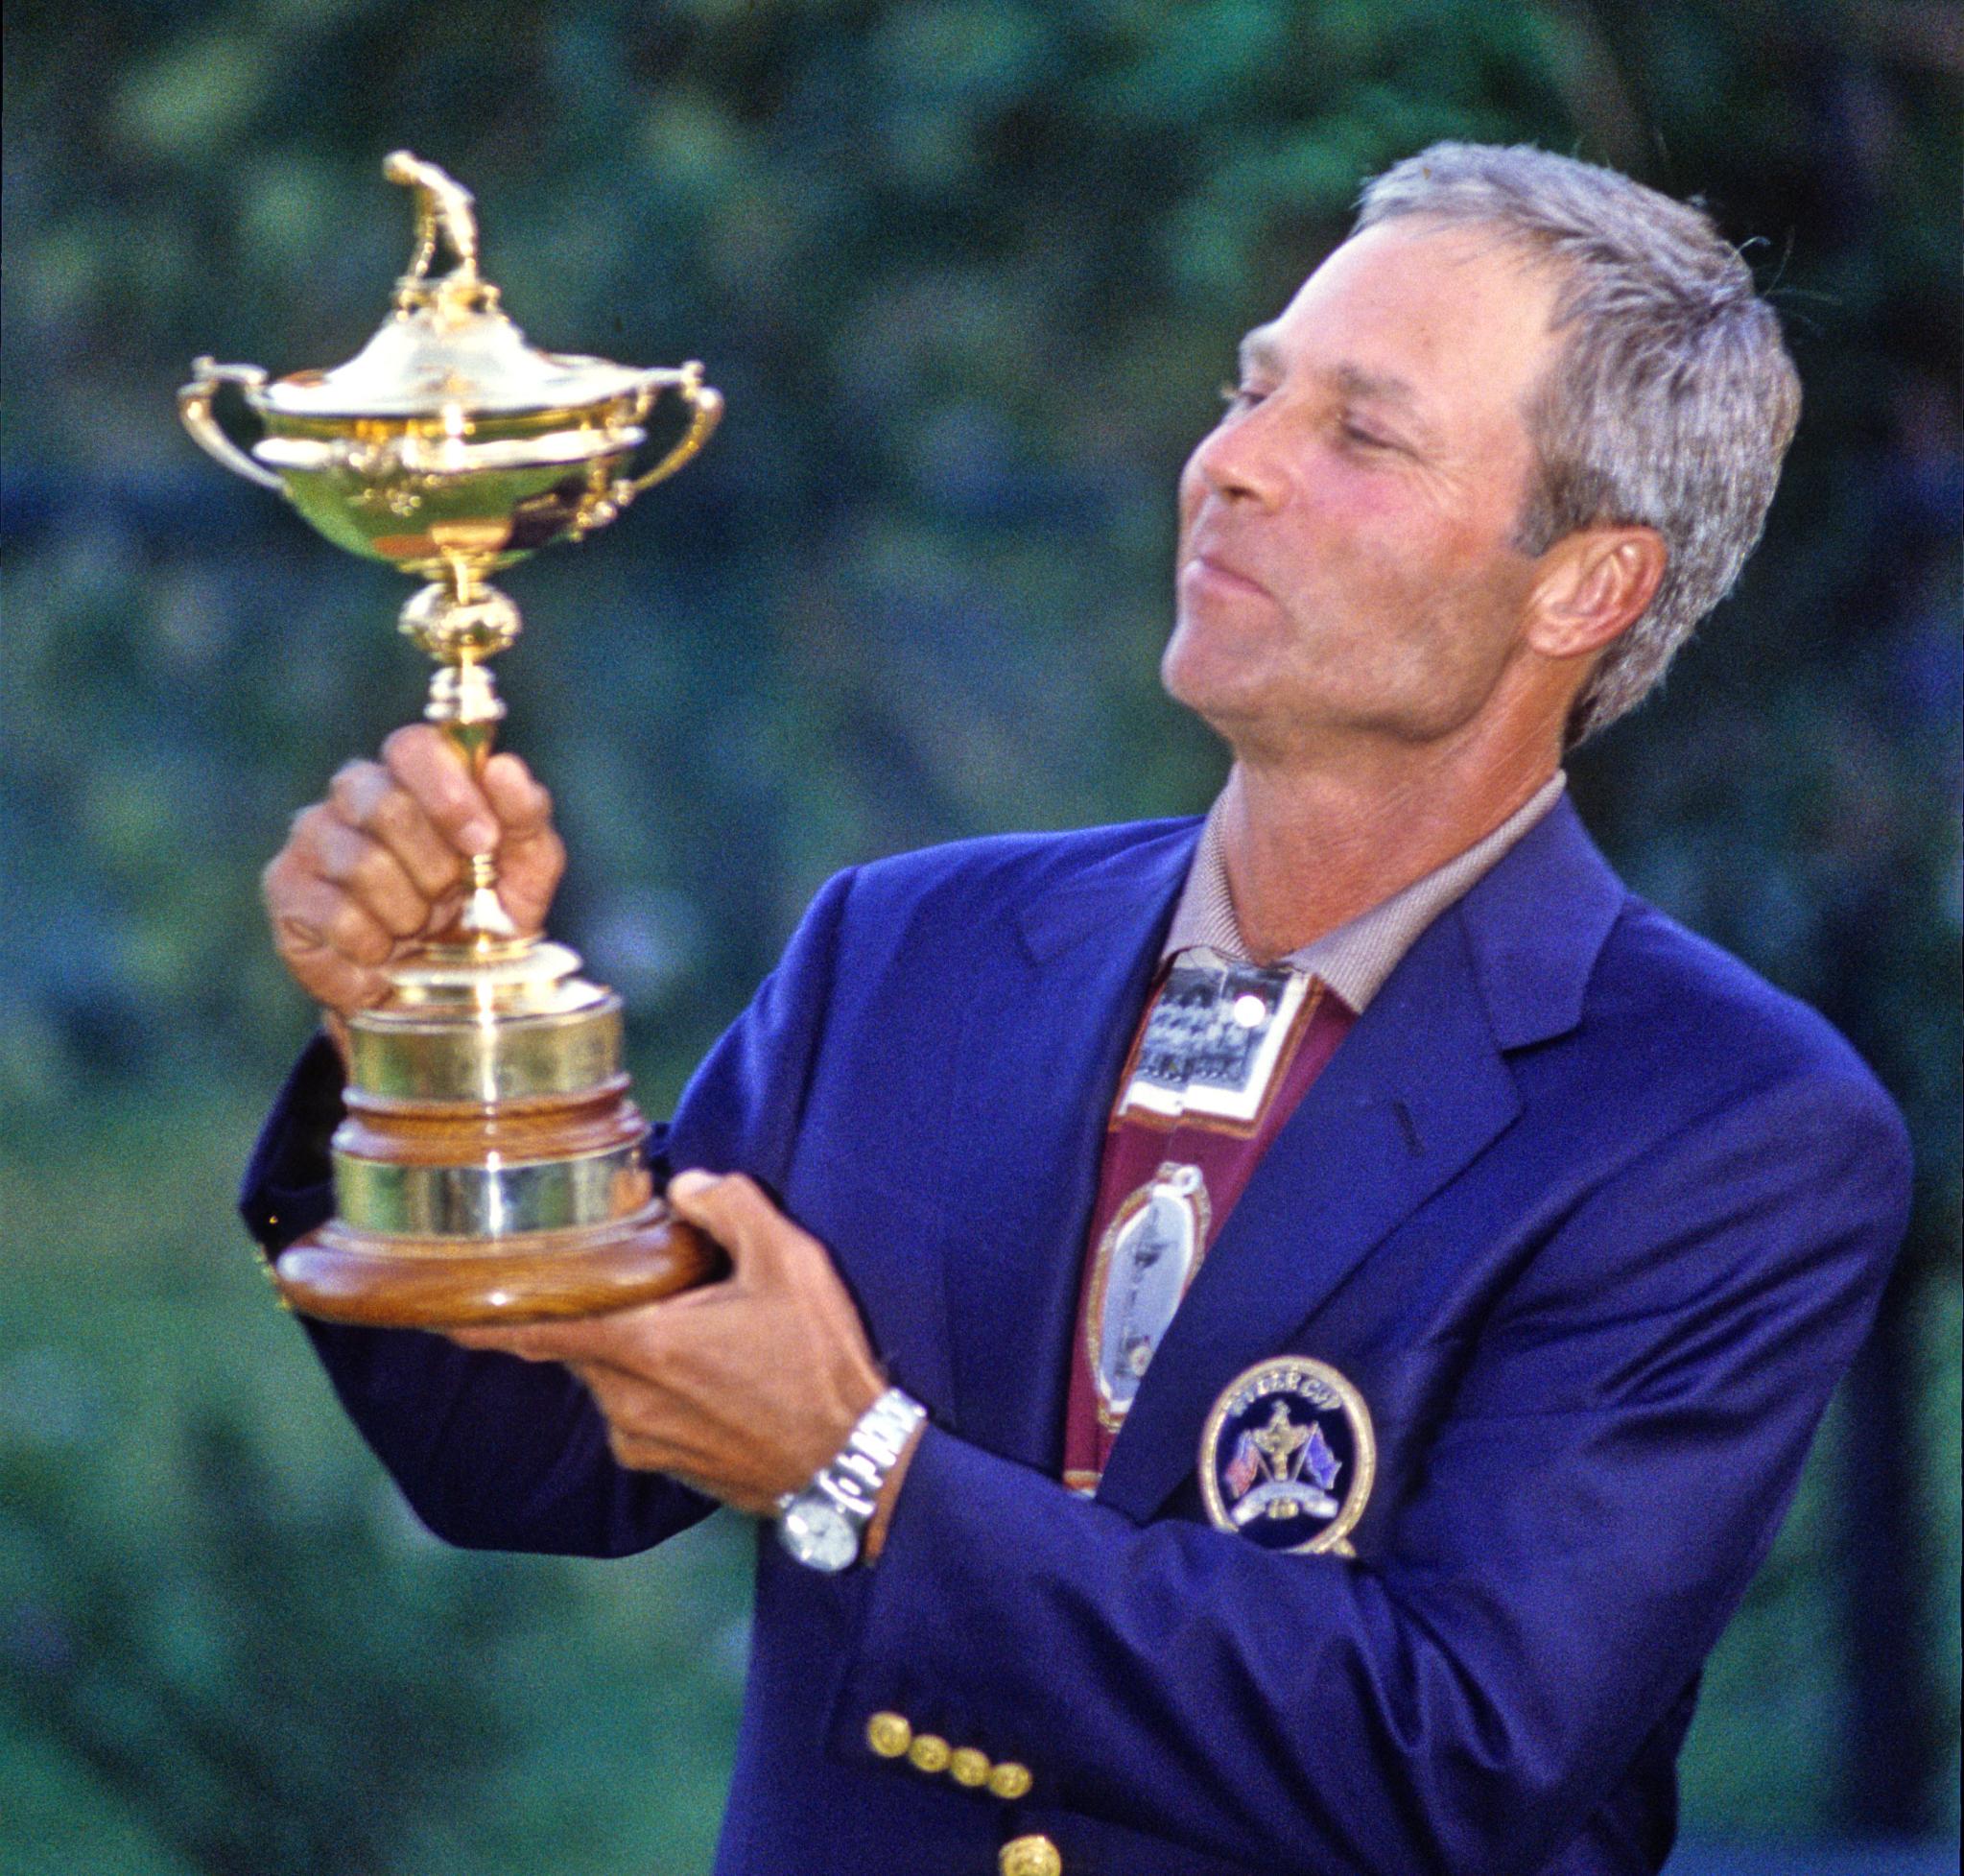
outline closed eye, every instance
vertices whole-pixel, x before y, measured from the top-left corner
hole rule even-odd
[[[1388,438],[1361,426],[1349,418],[1340,423],[1340,431],[1346,441],[1364,448],[1380,450],[1395,450],[1401,446]]]
[[[1230,409],[1244,408],[1260,401],[1266,393],[1258,387],[1227,381],[1219,386],[1219,392],[1222,402]]]

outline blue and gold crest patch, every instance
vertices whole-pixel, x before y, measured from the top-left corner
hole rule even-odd
[[[1201,1432],[1198,1473],[1210,1520],[1216,1528],[1247,1536],[1266,1550],[1354,1555],[1346,1536],[1363,1511],[1376,1472],[1376,1449],[1370,1415],[1361,1395],[1336,1368],[1313,1359],[1290,1355],[1262,1362],[1240,1374],[1218,1398]]]

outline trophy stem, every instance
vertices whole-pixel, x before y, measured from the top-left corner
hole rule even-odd
[[[497,724],[506,713],[489,669],[463,656],[458,664],[440,666],[433,675],[424,717],[436,724],[480,783],[494,745]],[[484,853],[470,856],[468,894],[455,926],[457,936],[475,947],[510,943],[518,935],[498,896],[495,854]]]
[[[499,588],[478,579],[466,561],[454,558],[447,560],[447,578],[423,586],[402,608],[401,629],[438,664],[432,677],[424,717],[437,725],[480,780],[494,746],[497,723],[507,714],[486,660],[513,641],[522,628],[517,606]],[[482,853],[470,859],[468,895],[450,937],[479,952],[509,946],[519,935],[498,898],[495,856]]]

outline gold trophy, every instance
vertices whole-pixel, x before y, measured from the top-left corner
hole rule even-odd
[[[391,968],[386,997],[350,1020],[345,1118],[332,1140],[337,1216],[280,1255],[275,1280],[296,1308],[325,1318],[400,1327],[511,1322],[599,1313],[663,1296],[714,1275],[721,1253],[669,1212],[640,1157],[645,1123],[628,1097],[618,996],[577,976],[580,960],[564,945],[518,936],[498,900],[493,858],[472,861],[466,900],[453,927]],[[331,370],[302,370],[271,382],[262,368],[198,360],[177,402],[190,435],[227,468],[284,495],[322,535],[351,552],[390,562],[426,582],[402,608],[400,629],[437,662],[425,713],[481,772],[504,710],[486,662],[519,635],[519,611],[487,578],[555,539],[580,539],[697,455],[718,423],[722,402],[697,364],[648,370],[531,347],[480,273],[472,197],[438,167],[400,151],[385,159],[384,176],[415,191],[416,247],[388,319],[357,357]],[[650,412],[667,392],[684,405],[684,428],[651,467],[632,473]],[[264,432],[248,454],[217,425],[212,402],[225,385],[237,387]]]

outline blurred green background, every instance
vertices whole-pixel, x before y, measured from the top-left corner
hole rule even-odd
[[[862,4],[106,0],[84,11],[15,1],[6,10],[0,878],[0,1868],[234,1876],[703,1870],[721,1808],[746,1636],[748,1529],[721,1518],[652,1557],[604,1564],[447,1554],[397,1507],[254,1268],[229,1204],[255,1122],[310,1020],[262,942],[254,875],[334,766],[418,710],[421,662],[392,635],[397,577],[337,554],[269,496],[227,478],[178,431],[171,395],[198,351],[286,369],[339,363],[374,329],[409,246],[408,203],[378,168],[399,143],[447,165],[479,195],[487,272],[535,343],[652,364],[703,356],[731,411],[706,457],[607,533],[510,577],[531,629],[501,666],[516,746],[556,789],[574,863],[556,924],[629,1000],[641,1098],[656,1112],[755,985],[817,882],[842,864],[960,834],[1198,810],[1219,780],[1219,751],[1159,695],[1174,480],[1245,326],[1273,311],[1340,233],[1361,177],[1440,135],[1542,142],[1709,202],[1784,310],[1808,408],[1764,548],[1662,696],[1572,768],[1584,816],[1636,888],[1832,1014],[1909,1114],[1922,1169],[1917,1218],[1874,1341],[1836,1403],[1789,1526],[1716,1657],[1686,1759],[1684,1869],[1933,1868],[1957,1828],[1958,1116],[1958,14],[1924,4],[1387,0]],[[1926,1845],[1901,1864],[1827,1845]]]

